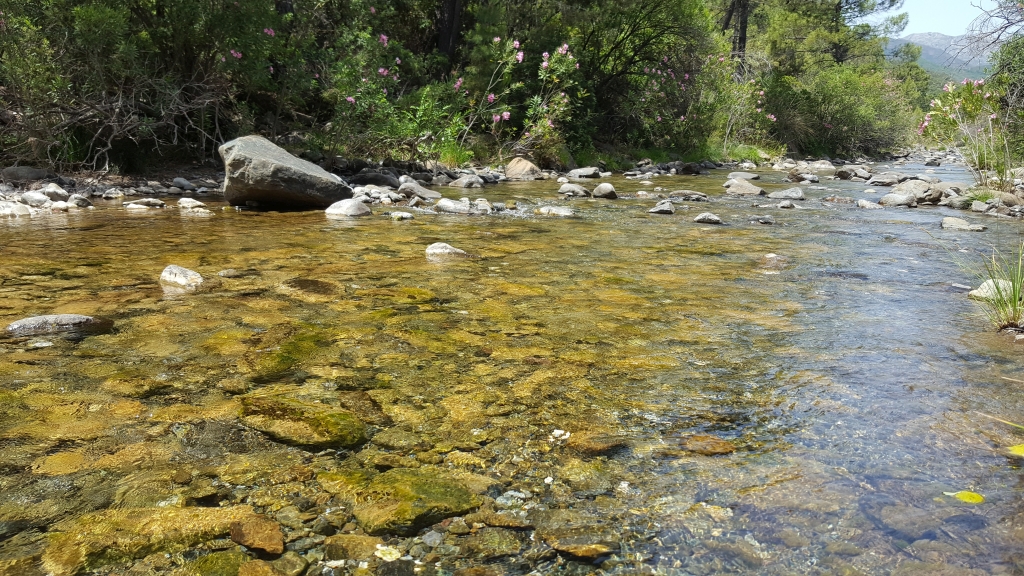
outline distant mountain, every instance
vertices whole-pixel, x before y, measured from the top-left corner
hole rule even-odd
[[[966,47],[966,36],[950,36],[938,33],[920,33],[909,35],[903,38],[889,40],[888,49],[890,53],[908,43],[917,45],[923,49],[918,63],[928,71],[949,76],[950,78],[957,79],[965,77],[980,78],[984,76],[993,50],[987,50],[979,54]]]

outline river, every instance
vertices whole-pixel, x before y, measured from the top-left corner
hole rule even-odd
[[[127,214],[114,202],[98,202],[95,210],[0,221],[0,326],[37,314],[78,313],[113,319],[115,331],[76,338],[45,336],[0,339],[0,573],[197,573],[204,555],[233,546],[219,533],[178,545],[137,546],[121,557],[65,564],[46,549],[67,544],[53,533],[75,533],[107,511],[251,507],[281,523],[290,546],[312,564],[307,574],[882,574],[1011,574],[1023,570],[1020,462],[1004,450],[1024,440],[1014,429],[978,413],[1024,423],[1019,343],[995,331],[959,285],[980,284],[958,261],[979,264],[992,245],[1011,251],[1021,241],[1019,220],[973,216],[990,228],[981,234],[940,230],[945,208],[865,210],[820,199],[833,194],[878,200],[854,183],[826,181],[790,210],[753,207],[757,201],[724,197],[724,170],[708,177],[656,177],[653,186],[615,176],[620,200],[559,200],[554,182],[501,184],[472,193],[496,201],[516,200],[522,210],[485,217],[416,213],[415,220],[365,219],[329,222],[321,212],[285,213],[220,210],[224,204],[207,200],[214,217],[188,217],[171,208]],[[451,519],[403,536],[383,531],[378,554],[348,562],[324,550],[331,533],[363,535],[366,520],[350,513],[369,497],[326,488],[325,473],[360,470],[368,476],[407,468],[463,478],[483,510],[470,513],[465,534]],[[349,449],[294,446],[256,431],[238,417],[243,398],[271,391],[353,411],[366,425],[367,444]],[[634,193],[657,187],[706,191],[712,203],[691,203],[672,216],[647,214],[656,201]],[[212,287],[194,294],[165,295],[157,279],[169,263],[199,271]],[[432,263],[423,252],[432,242],[450,243],[478,257]],[[536,204],[572,204],[581,217],[564,220],[531,215]],[[706,210],[720,215],[726,226],[695,224],[692,218]],[[959,168],[938,168],[943,180],[971,181]],[[970,504],[950,495],[964,490],[984,495],[984,503]],[[782,173],[766,172],[763,187],[783,190]],[[773,215],[775,225],[750,223],[750,216]]]

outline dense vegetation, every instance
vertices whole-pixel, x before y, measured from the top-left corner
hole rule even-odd
[[[328,155],[436,159],[452,165],[526,153],[547,166],[611,159],[620,151],[657,155],[756,157],[758,149],[816,154],[878,154],[908,143],[929,100],[929,76],[917,64],[912,46],[887,57],[884,40],[904,27],[906,16],[890,17],[877,25],[864,24],[900,7],[896,0],[415,0],[0,0],[0,140],[5,162],[48,162],[72,166],[138,168],[147,157],[214,157],[217,144],[239,134],[258,132],[288,144]]]

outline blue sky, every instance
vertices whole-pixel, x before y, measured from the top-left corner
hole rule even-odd
[[[904,5],[900,12],[908,12],[910,21],[903,35],[918,33],[937,32],[953,36],[964,34],[972,22],[982,11],[975,6],[989,6],[993,4],[992,0],[905,0]]]

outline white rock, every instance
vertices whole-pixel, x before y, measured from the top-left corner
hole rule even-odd
[[[720,217],[711,213],[706,212],[698,215],[693,221],[697,223],[712,224],[719,225],[723,223]]]
[[[944,217],[941,223],[941,228],[946,229],[960,231],[967,231],[978,232],[986,230],[986,226],[978,224],[972,224],[965,220],[953,217]]]
[[[429,245],[426,249],[426,255],[428,259],[463,258],[469,256],[469,253],[445,243],[439,242]]]
[[[206,206],[203,202],[190,198],[182,198],[178,200],[177,205],[180,209],[184,209],[188,210],[198,208],[203,208]]]
[[[856,204],[859,208],[872,210],[883,209],[883,206],[874,202],[864,199],[859,199]]]
[[[970,292],[969,297],[974,299],[989,300],[999,298],[1005,299],[1012,294],[1013,288],[1011,281],[1000,279],[988,279],[979,288]]]
[[[193,290],[199,287],[204,281],[203,277],[197,272],[175,265],[168,265],[163,271],[160,277],[160,282],[189,290]]]
[[[571,208],[558,206],[544,206],[536,210],[535,213],[546,216],[567,217],[572,217],[576,215],[574,211]]]

